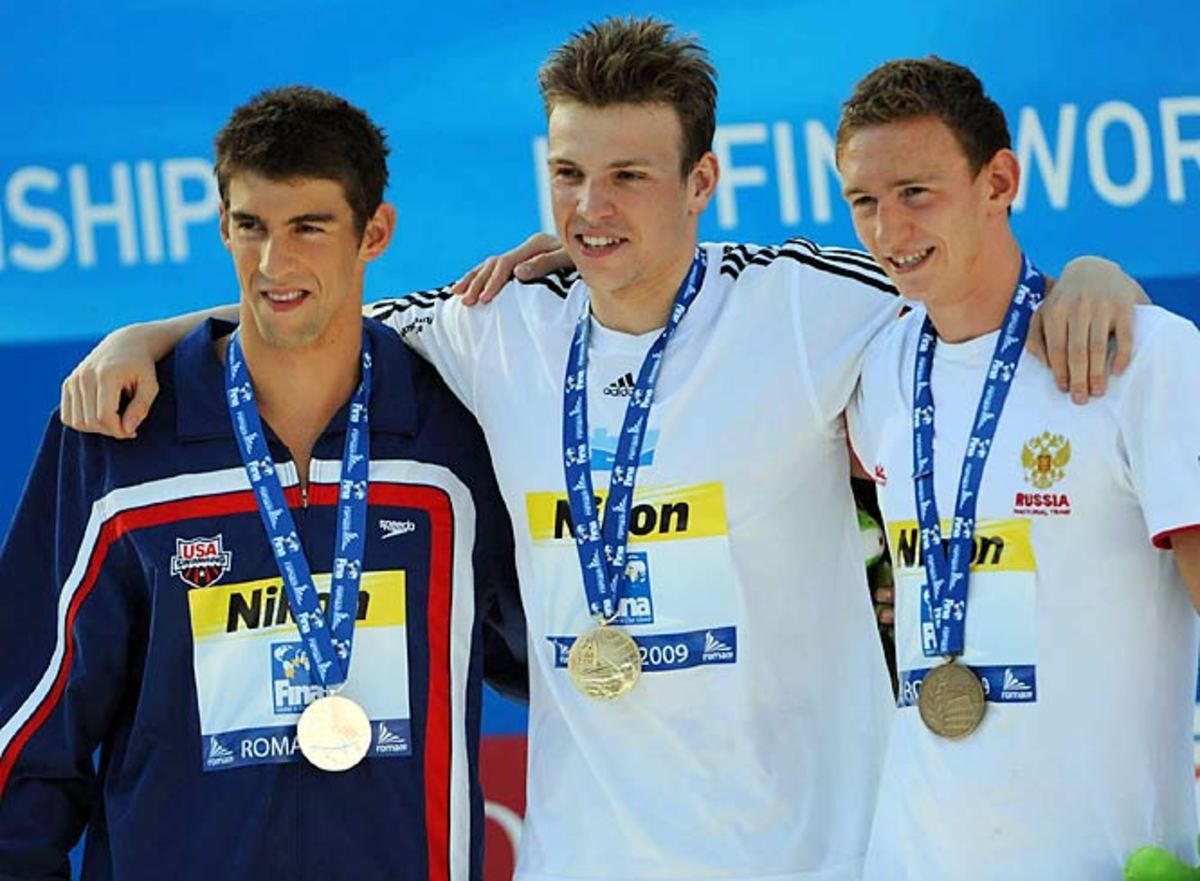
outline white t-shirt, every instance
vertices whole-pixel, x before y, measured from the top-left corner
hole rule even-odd
[[[1134,360],[1125,375],[1111,378],[1106,396],[1079,407],[1055,387],[1051,372],[1031,357],[1022,357],[995,435],[979,492],[963,660],[984,674],[989,702],[980,729],[960,742],[940,738],[924,728],[915,705],[918,679],[942,659],[922,653],[919,603],[924,574],[919,555],[912,473],[912,388],[915,351],[925,311],[919,307],[880,335],[869,350],[859,390],[848,412],[853,446],[867,469],[875,471],[897,579],[896,634],[901,693],[886,760],[863,881],[1120,881],[1125,858],[1140,845],[1159,844],[1192,863],[1197,829],[1192,784],[1192,731],[1197,649],[1196,616],[1171,554],[1151,542],[1168,531],[1200,523],[1200,335],[1191,323],[1155,307],[1138,307],[1134,320]],[[951,518],[965,447],[997,336],[991,334],[962,344],[937,343],[932,378],[935,414],[935,494],[944,533]]]
[[[849,486],[842,412],[853,390],[868,341],[896,315],[897,303],[878,268],[858,252],[826,251],[797,240],[775,250],[711,245],[704,285],[666,350],[638,475],[629,547],[633,578],[620,620],[644,647],[646,671],[632,692],[610,703],[591,700],[574,689],[564,665],[570,639],[591,627],[577,554],[567,523],[561,441],[564,375],[573,328],[588,300],[584,283],[560,279],[527,286],[514,282],[491,305],[468,308],[436,294],[416,295],[377,310],[432,362],[481,422],[513,524],[530,644],[531,685],[527,816],[516,862],[519,881],[747,879],[849,881],[859,877],[892,705],[889,683],[864,576],[861,547]],[[589,351],[588,400],[595,490],[607,494],[613,452],[633,381],[657,332],[631,337],[593,322]]]

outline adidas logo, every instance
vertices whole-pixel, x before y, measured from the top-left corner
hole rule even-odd
[[[1005,670],[1002,688],[1002,696],[1008,698],[1015,698],[1019,700],[1030,700],[1033,696],[1033,689],[1031,685],[1018,678],[1013,672],[1011,668],[1006,668]]]
[[[390,730],[384,722],[380,721],[377,726],[375,747],[378,753],[408,752],[408,742],[406,738]]]
[[[627,397],[632,395],[636,384],[636,380],[631,372],[628,372],[606,386],[603,390],[603,394],[607,396]]]
[[[233,761],[234,756],[233,752],[219,742],[214,736],[210,736],[210,749],[208,757],[208,764],[212,765],[217,764],[227,764]]]

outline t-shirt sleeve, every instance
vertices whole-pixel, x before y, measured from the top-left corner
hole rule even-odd
[[[1200,525],[1200,404],[1200,333],[1191,322],[1153,307],[1138,307],[1133,336],[1140,341],[1114,403],[1124,455],[1135,492],[1141,504],[1149,536],[1159,548],[1169,546],[1169,532]]]
[[[448,286],[437,290],[416,292],[397,298],[375,301],[366,307],[367,315],[386,324],[398,333],[403,341],[432,364],[455,394],[473,412],[483,351],[499,317],[499,304],[481,304],[467,308]],[[516,282],[511,282],[497,295],[502,298],[519,295]]]
[[[835,419],[847,406],[858,382],[866,349],[879,332],[898,317],[902,304],[879,269],[870,270],[857,263],[849,263],[829,261],[827,266],[801,266],[793,282],[796,286],[794,319],[797,342],[811,380],[814,403],[823,422]]]

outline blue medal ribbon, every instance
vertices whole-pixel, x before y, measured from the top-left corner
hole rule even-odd
[[[963,654],[970,564],[972,560],[976,505],[983,472],[1000,417],[1022,353],[1032,316],[1044,294],[1045,278],[1023,254],[1022,271],[999,333],[967,445],[958,486],[955,511],[948,546],[944,545],[934,488],[934,401],[930,384],[937,338],[931,319],[924,318],[915,361],[913,396],[913,477],[926,580],[921,601],[922,645],[925,656],[957,656]]]
[[[369,339],[364,329],[362,341],[361,380],[351,402],[343,455],[336,520],[336,540],[327,617],[319,604],[316,587],[269,450],[237,331],[233,334],[228,347],[225,383],[228,407],[241,457],[253,490],[266,535],[273,550],[294,619],[319,681],[327,690],[337,690],[348,678],[358,600],[359,582],[364,557],[369,461],[368,405],[371,379],[371,352]]]
[[[625,561],[629,522],[638,467],[658,376],[667,344],[701,288],[708,260],[703,249],[699,249],[676,295],[668,321],[644,359],[626,409],[612,468],[609,491],[601,527],[593,488],[587,410],[587,349],[590,330],[590,308],[586,305],[577,323],[570,348],[564,385],[563,459],[568,501],[590,614],[607,622],[616,615],[625,579]]]

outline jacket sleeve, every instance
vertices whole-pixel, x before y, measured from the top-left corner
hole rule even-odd
[[[0,879],[69,878],[68,854],[86,826],[98,793],[92,756],[109,729],[125,685],[126,658],[132,610],[117,572],[123,568],[118,530],[102,519],[103,506],[92,503],[102,493],[103,443],[63,428],[56,413],[51,419],[0,556]]]

